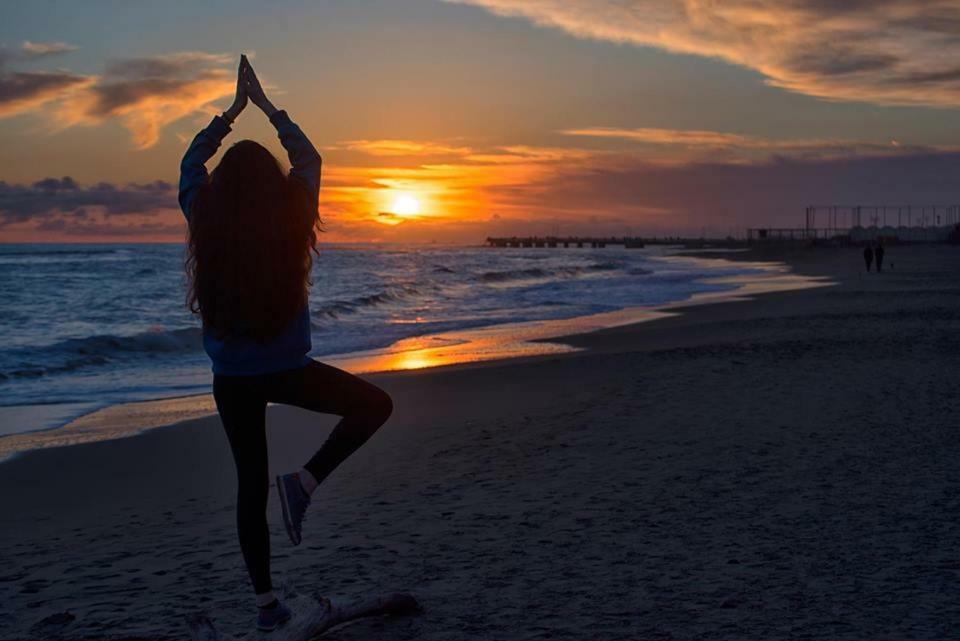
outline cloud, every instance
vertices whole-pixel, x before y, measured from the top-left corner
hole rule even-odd
[[[815,157],[824,158],[850,156],[882,155],[950,151],[955,148],[908,145],[904,145],[895,140],[884,142],[869,142],[845,139],[778,139],[758,136],[703,130],[686,130],[663,128],[642,128],[588,127],[561,131],[564,135],[604,139],[610,139],[658,147],[677,148],[714,155],[721,152],[731,159],[738,156],[747,159],[773,154],[797,157]]]
[[[32,111],[50,119],[57,128],[96,125],[116,117],[130,133],[137,148],[148,148],[157,142],[163,127],[183,117],[205,109],[211,102],[232,94],[235,89],[235,74],[228,68],[233,62],[232,56],[202,52],[183,52],[154,56],[114,60],[107,64],[102,75],[80,75],[65,71],[45,72],[8,71],[3,68],[7,62],[22,62],[72,51],[75,47],[66,43],[34,43],[27,40],[19,50],[0,49],[0,119]]]
[[[0,118],[9,117],[38,108],[47,103],[65,98],[72,92],[90,87],[94,83],[94,78],[63,72],[10,72],[0,74]]]
[[[584,150],[560,147],[551,147],[520,145],[513,145],[499,147],[490,151],[470,154],[467,159],[476,163],[506,164],[550,163],[579,160],[593,156],[596,152]]]
[[[478,148],[466,146],[454,146],[439,142],[396,139],[377,139],[344,141],[326,149],[333,151],[347,150],[359,152],[370,156],[394,158],[409,157],[446,157],[478,163],[499,164],[511,164],[568,160],[593,154],[591,152],[567,148],[519,145]]]
[[[603,127],[564,130],[560,133],[572,136],[580,136],[604,138],[615,138],[653,144],[707,146],[753,146],[767,142],[750,136],[703,130],[683,130],[660,128],[642,128],[630,129]]]
[[[22,57],[32,59],[61,54],[73,51],[77,49],[77,47],[68,43],[64,42],[35,43],[28,40],[23,42],[21,49]]]
[[[953,0],[850,0],[843,2],[824,0],[575,0],[446,0],[451,2],[481,6],[499,15],[522,17],[542,26],[560,29],[576,36],[658,48],[672,52],[716,58],[755,70],[767,78],[767,83],[792,91],[831,100],[951,107],[960,106],[960,65],[948,53],[960,45],[960,4]]]
[[[0,118],[13,116],[39,107],[45,104],[62,98],[71,92],[88,86],[94,82],[92,78],[63,71],[47,72],[6,71],[5,67],[9,62],[28,61],[64,53],[75,50],[74,46],[63,42],[39,43],[25,41],[19,49],[11,50],[5,47],[0,47]]]
[[[108,64],[102,77],[95,83],[78,92],[69,94],[56,111],[56,118],[61,126],[90,125],[98,124],[111,117],[117,117],[131,133],[136,147],[143,149],[154,145],[158,140],[163,127],[185,116],[203,109],[212,102],[233,93],[236,81],[232,72],[223,67],[232,62],[232,56],[195,52],[183,52],[174,54],[119,60]]]
[[[76,50],[77,47],[68,43],[62,42],[37,43],[25,40],[19,48],[12,50],[5,46],[0,45],[0,67],[11,61],[29,61],[70,52]]]
[[[375,140],[354,140],[342,142],[330,148],[332,150],[345,150],[356,151],[375,156],[401,157],[406,156],[431,156],[464,155],[470,152],[469,147],[462,147],[452,146],[441,143],[426,141],[417,141],[397,139],[379,139]]]
[[[69,226],[88,219],[94,214],[107,219],[119,216],[138,215],[150,215],[160,211],[177,209],[175,187],[169,183],[160,180],[143,184],[132,183],[122,186],[104,182],[84,187],[80,185],[71,177],[58,178],[46,178],[28,185],[12,184],[0,181],[0,228],[27,223],[48,227],[52,225]]]

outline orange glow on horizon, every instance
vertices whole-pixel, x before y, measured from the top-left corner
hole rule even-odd
[[[398,233],[431,237],[448,229],[462,229],[463,239],[474,239],[490,232],[488,223],[509,219],[515,222],[536,218],[528,204],[514,201],[509,190],[523,188],[549,177],[559,168],[594,158],[594,154],[578,150],[521,146],[476,148],[450,146],[441,141],[416,141],[390,140],[383,143],[390,148],[390,154],[380,153],[379,141],[356,142],[329,148],[345,155],[328,161],[321,198],[321,215],[332,221],[336,218],[337,228],[346,236],[373,239],[396,238]],[[424,162],[421,150],[431,150],[432,162]]]

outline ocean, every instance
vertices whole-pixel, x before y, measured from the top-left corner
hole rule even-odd
[[[182,244],[7,244],[0,247],[0,436],[57,427],[82,414],[113,404],[209,392],[212,377],[209,361],[202,349],[200,321],[186,310]],[[314,358],[408,349],[411,339],[519,323],[568,319],[635,307],[654,307],[688,299],[698,294],[734,289],[739,285],[716,278],[760,273],[764,266],[675,256],[671,248],[555,248],[499,249],[477,246],[336,244],[322,246],[313,266],[310,306]]]

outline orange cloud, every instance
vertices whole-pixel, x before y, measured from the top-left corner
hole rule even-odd
[[[10,117],[36,109],[50,102],[60,100],[68,96],[71,92],[89,88],[94,82],[93,78],[62,72],[53,73],[41,72],[12,72],[0,74],[0,118]]]
[[[66,43],[34,43],[27,40],[18,52],[0,48],[0,118],[35,111],[38,115],[51,118],[58,128],[95,125],[116,117],[130,133],[137,148],[144,149],[157,143],[163,127],[185,116],[206,109],[210,103],[233,93],[235,86],[234,73],[226,68],[233,63],[232,56],[199,52],[190,52],[117,60],[108,64],[101,76],[78,75],[63,71],[53,72],[4,71],[3,66],[10,61],[25,61],[72,51],[75,47]]]
[[[449,155],[463,155],[469,153],[470,149],[466,147],[456,147],[434,142],[388,139],[380,139],[376,140],[363,140],[345,141],[330,149],[343,149],[360,152],[375,156],[426,156]]]
[[[818,0],[525,0],[447,0],[456,3],[478,5],[500,15],[523,17],[543,26],[561,29],[573,35],[658,48],[673,52],[717,58],[758,71],[766,77],[768,83],[792,91],[831,100],[954,107],[960,104],[960,64],[943,52],[955,50],[960,22],[960,5],[954,0],[885,0],[845,2]]]
[[[233,93],[235,89],[235,80],[232,72],[223,67],[231,62],[233,57],[199,52],[184,52],[169,55],[123,60],[109,64],[104,75],[82,91],[70,93],[55,112],[56,121],[63,127],[98,124],[111,117],[117,117],[130,132],[136,147],[140,149],[148,148],[157,142],[163,127],[187,115],[202,110],[210,103]]]
[[[854,155],[877,155],[947,151],[955,149],[947,146],[906,146],[895,140],[879,143],[840,139],[776,139],[764,137],[703,130],[683,130],[663,128],[640,128],[630,129],[607,127],[593,127],[589,128],[562,130],[563,135],[620,140],[635,143],[665,147],[679,147],[684,149],[714,153],[719,150],[751,158],[757,151],[798,156],[836,157]]]
[[[520,145],[511,145],[497,148],[491,152],[470,154],[467,158],[473,162],[495,164],[522,164],[569,161],[584,159],[596,154],[597,152],[569,148],[553,147],[540,147]]]

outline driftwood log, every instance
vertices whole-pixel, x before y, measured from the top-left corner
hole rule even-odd
[[[288,622],[269,633],[253,632],[240,639],[254,640],[262,638],[271,641],[307,641],[320,635],[338,625],[361,618],[384,615],[400,615],[418,613],[421,609],[415,598],[407,594],[396,593],[374,598],[359,599],[345,604],[338,604],[324,597],[318,599],[305,596],[285,596],[285,604],[292,610],[293,616]],[[234,638],[221,635],[207,616],[202,614],[193,616],[187,619],[192,641],[228,641]]]

